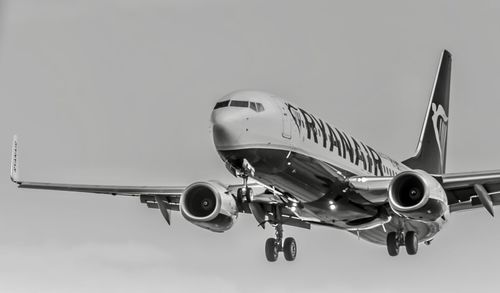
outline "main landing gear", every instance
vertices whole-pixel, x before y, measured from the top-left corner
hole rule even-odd
[[[283,238],[283,227],[281,213],[281,206],[273,205],[270,212],[267,213],[266,220],[259,224],[263,224],[267,222],[275,228],[275,238],[268,238],[265,243],[265,253],[266,257],[269,262],[275,262],[278,258],[279,252],[283,252],[284,256],[287,261],[291,261],[295,260],[297,252],[297,245],[295,239],[291,237]],[[240,203],[246,202],[247,203],[251,203],[252,197],[252,189],[247,187],[247,181],[244,177],[244,187],[237,189],[237,198]],[[249,207],[249,205],[244,205],[245,207]]]
[[[297,245],[295,239],[291,237],[283,238],[282,206],[272,205],[270,210],[266,211],[262,211],[263,220],[262,225],[267,222],[275,228],[275,238],[268,238],[265,243],[265,253],[266,257],[269,262],[275,262],[278,258],[279,252],[283,252],[284,256],[287,261],[291,261],[295,260],[297,252]],[[252,189],[248,187],[248,180],[249,176],[254,176],[255,170],[245,158],[242,164],[242,168],[238,176],[243,179],[243,186],[237,190],[237,201],[245,211],[251,213],[250,205],[252,202],[252,197],[253,193]]]
[[[291,237],[286,237],[283,242],[283,231],[282,224],[276,224],[275,228],[276,230],[276,238],[267,238],[265,245],[265,253],[266,257],[269,262],[275,262],[278,258],[279,252],[283,252],[284,256],[287,261],[291,261],[295,260],[297,252],[297,247],[295,239]]]
[[[415,255],[418,250],[418,239],[417,235],[415,231],[409,231],[405,234],[402,232],[391,232],[387,234],[387,246],[388,252],[390,256],[397,256],[399,253],[399,246],[405,246],[406,250],[409,255]]]

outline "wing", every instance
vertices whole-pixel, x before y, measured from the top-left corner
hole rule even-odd
[[[434,176],[442,185],[446,192],[451,212],[462,210],[484,207],[493,215],[493,205],[500,205],[500,170],[496,170],[494,171],[473,172],[461,173],[453,173]]]
[[[458,173],[453,173],[438,175],[432,175],[442,186],[446,193],[450,212],[479,208],[484,207],[492,215],[494,215],[493,206],[500,205],[500,169],[493,171],[474,172]],[[381,201],[386,194],[388,187],[392,180],[392,177],[372,177],[352,177],[347,180],[351,187],[361,193],[368,193],[364,196],[370,199],[370,196]],[[382,198],[378,198],[381,194]]]
[[[13,182],[17,184],[19,188],[65,191],[103,194],[140,197],[140,201],[145,204],[150,208],[159,208],[168,224],[170,224],[170,210],[179,210],[179,205],[180,197],[185,188],[184,186],[125,186],[103,185],[68,184],[58,183],[30,182],[21,180],[19,176],[19,160],[18,151],[19,145],[17,136],[14,136],[12,147],[11,168],[10,177]]]
[[[159,209],[167,222],[170,226],[170,211],[180,211],[180,198],[187,186],[128,186],[73,184],[57,183],[35,182],[24,181],[20,179],[19,172],[19,162],[18,151],[19,145],[17,136],[14,136],[12,148],[11,167],[10,176],[12,181],[17,184],[19,188],[64,191],[89,193],[139,197],[141,202],[149,208]],[[282,193],[270,187],[260,183],[257,182],[253,183],[249,183],[247,187],[256,188],[263,188],[264,192],[254,195],[252,203],[244,203],[240,208],[240,212],[251,213],[263,228],[268,214],[272,215],[274,210],[271,206],[278,206],[286,207],[287,201],[283,200]],[[282,216],[283,224],[309,229],[310,225],[289,209],[284,208]],[[225,188],[232,194],[244,185],[240,184],[238,185],[226,185]]]

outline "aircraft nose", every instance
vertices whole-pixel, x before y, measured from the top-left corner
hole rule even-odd
[[[245,128],[244,124],[245,118],[242,118],[241,113],[237,113],[237,111],[232,111],[228,109],[223,109],[215,110],[212,114],[211,120],[213,129],[213,135],[214,143],[217,149],[221,149],[226,148],[233,147],[239,144],[241,138],[244,132]]]

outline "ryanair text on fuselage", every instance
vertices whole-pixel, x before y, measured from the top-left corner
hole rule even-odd
[[[291,115],[300,134],[307,137],[307,139],[313,141],[317,144],[322,143],[323,148],[328,149],[331,153],[336,149],[339,156],[360,167],[376,176],[384,176],[381,157],[375,150],[341,131],[318,118],[299,107],[286,103],[288,110]],[[304,128],[307,134],[301,134]]]

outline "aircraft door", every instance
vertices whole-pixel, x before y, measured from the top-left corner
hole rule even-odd
[[[282,122],[283,120],[283,130],[282,135],[284,138],[291,139],[291,130],[292,128],[290,115],[288,113],[284,112]]]
[[[282,111],[282,136],[287,139],[291,139],[292,135],[292,118],[285,107],[285,106],[283,103],[280,107]]]

